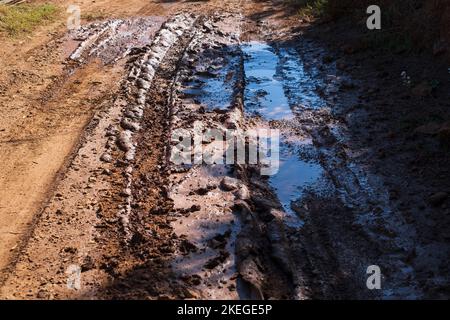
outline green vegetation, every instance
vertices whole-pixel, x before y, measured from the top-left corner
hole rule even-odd
[[[299,15],[302,17],[306,17],[311,18],[324,16],[326,13],[328,9],[329,1],[327,0],[288,0],[289,3],[295,6],[299,7]]]
[[[107,17],[103,11],[99,11],[97,12],[89,12],[81,15],[81,17],[82,19],[87,21],[90,22],[103,19]]]
[[[367,33],[362,37],[361,42],[362,43],[361,48],[370,49],[379,49],[395,53],[405,53],[413,51],[415,48],[410,34],[387,30],[376,30]]]
[[[366,47],[379,48],[397,52],[425,49],[429,50],[438,39],[440,35],[445,36],[450,42],[450,19],[450,2],[446,0],[379,0],[375,3],[371,0],[284,0],[287,4],[295,7],[301,17],[316,18],[324,18],[329,21],[343,18],[359,26],[363,34],[363,41]],[[381,9],[382,30],[367,31],[366,20],[368,16],[366,12],[367,6],[377,4]]]
[[[52,4],[41,4],[37,5],[29,4],[20,4],[12,6],[0,5],[0,32],[4,32],[11,36],[15,36],[32,31],[37,26],[53,20],[58,12],[58,8]]]

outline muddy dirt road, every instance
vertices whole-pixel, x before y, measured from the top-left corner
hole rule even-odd
[[[374,160],[380,151],[380,144],[366,145],[372,109],[360,106],[370,94],[363,80],[341,66],[343,62],[329,62],[331,53],[321,42],[306,36],[298,21],[278,3],[245,1],[160,2],[135,0],[125,6],[115,1],[81,2],[82,10],[102,10],[104,16],[75,30],[42,31],[32,43],[21,46],[17,55],[9,53],[10,66],[1,70],[1,105],[3,117],[0,121],[1,171],[0,206],[0,297],[6,299],[303,299],[328,298],[337,299],[448,298],[449,225],[448,184],[436,179],[429,185],[407,172],[414,150],[404,154],[404,164],[398,162],[397,173],[384,169],[397,160],[388,157],[384,165]],[[172,160],[173,153],[179,142],[173,135],[180,132],[194,139],[212,128],[222,136],[231,131],[237,133],[236,144],[224,143],[233,156],[237,144],[249,145],[251,138],[241,139],[240,133],[258,130],[276,130],[280,134],[276,174],[261,175],[262,163],[220,163],[223,153],[212,165],[201,161],[183,165]],[[379,265],[383,275],[382,290],[369,290],[366,285],[368,266]],[[218,137],[199,143],[205,154],[225,145]],[[448,155],[443,154],[434,165],[444,179]],[[5,52],[15,46],[8,43]]]

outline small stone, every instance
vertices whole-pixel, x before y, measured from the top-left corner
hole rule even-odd
[[[428,201],[431,205],[436,207],[439,206],[445,202],[445,201],[448,197],[448,193],[444,192],[437,192],[429,197]]]
[[[191,284],[197,286],[195,285],[200,285],[202,281],[202,280],[201,276],[200,276],[196,274],[195,274],[191,276],[190,281]]]
[[[438,132],[438,137],[442,145],[446,146],[450,146],[450,122],[448,122],[441,126],[441,127]]]
[[[228,191],[232,191],[237,189],[238,187],[238,180],[234,178],[226,176],[223,179],[221,182],[221,186],[223,190]]]
[[[48,299],[49,297],[49,296],[48,292],[44,291],[45,290],[40,290],[37,294],[37,298],[40,299]]]
[[[230,254],[226,251],[220,251],[218,256],[215,257],[207,261],[205,265],[203,266],[207,269],[211,270],[215,268],[226,261]]]
[[[237,191],[236,193],[236,197],[241,200],[248,200],[250,197],[250,192],[247,186],[245,185],[241,185]]]
[[[329,64],[330,63],[334,60],[332,56],[330,55],[326,55],[322,58],[322,62],[326,64]]]
[[[125,188],[120,194],[121,196],[126,197],[131,196],[131,192],[132,193],[130,188]]]
[[[84,272],[92,269],[95,268],[95,263],[92,257],[88,256],[86,256],[83,261],[83,264],[81,266],[81,272]]]
[[[121,127],[123,128],[134,132],[139,130],[139,128],[140,128],[138,123],[132,121],[128,118],[124,118],[121,122]]]
[[[347,65],[345,61],[342,59],[340,59],[336,61],[336,66],[339,70],[343,70],[347,69]]]
[[[198,299],[200,298],[199,294],[194,291],[194,290],[186,288],[183,293],[184,293],[185,297],[185,298],[190,299]]]
[[[77,248],[73,247],[66,247],[62,250],[66,253],[75,254],[77,252]]]
[[[356,52],[357,51],[355,47],[351,45],[345,45],[341,47],[341,50],[346,54],[352,54]]]
[[[439,124],[434,122],[430,122],[430,123],[425,124],[418,127],[413,131],[414,134],[427,135],[433,135],[437,134],[440,128],[440,126]]]
[[[137,84],[138,88],[147,90],[148,89],[150,88],[150,83],[147,81],[142,79],[138,79]]]
[[[429,96],[432,92],[432,88],[427,82],[423,82],[419,84],[412,89],[412,94],[419,97],[424,97]]]
[[[201,210],[201,206],[197,204],[192,205],[187,211],[190,212],[196,212]]]
[[[185,239],[183,240],[182,240],[179,246],[179,248],[182,254],[188,254],[191,252],[196,252],[198,249],[196,245],[186,239]]]
[[[112,156],[110,154],[106,153],[104,153],[100,158],[101,161],[106,162],[108,163],[112,161]]]
[[[233,205],[233,210],[239,212],[243,217],[244,218],[248,218],[252,215],[252,211],[250,207],[245,201],[241,200],[237,200]]]
[[[437,56],[442,54],[446,52],[448,47],[446,42],[442,41],[438,41],[434,43],[433,48],[433,55]]]
[[[118,145],[121,150],[126,152],[133,148],[132,139],[132,135],[131,131],[127,130],[126,130],[122,132],[118,140],[117,141]]]

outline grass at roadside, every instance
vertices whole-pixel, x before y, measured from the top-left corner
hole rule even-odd
[[[59,12],[58,7],[52,4],[20,4],[12,6],[0,5],[0,33],[5,33],[10,36],[16,36],[21,34],[30,32],[38,26],[49,22],[55,19],[56,16]]]
[[[413,50],[429,50],[441,39],[450,42],[450,19],[450,2],[446,0],[380,0],[376,2],[381,8],[381,16],[382,29],[368,33],[365,23],[368,16],[366,10],[369,5],[374,4],[372,0],[283,0],[289,5],[295,7],[301,17],[311,20],[320,18],[327,21],[333,21],[345,19],[352,22],[363,34],[363,40],[368,47],[385,49],[396,52],[403,52]]]
[[[295,6],[299,8],[298,11],[299,15],[303,18],[310,18],[321,17],[325,15],[329,9],[329,5],[328,0],[285,0],[290,4]]]
[[[98,11],[96,12],[90,12],[82,14],[81,17],[84,20],[88,22],[105,19],[108,16],[102,11]]]

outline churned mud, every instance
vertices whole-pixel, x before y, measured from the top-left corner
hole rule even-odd
[[[373,157],[384,148],[381,137],[369,144],[373,121],[384,121],[374,116],[368,96],[380,91],[367,91],[364,77],[347,66],[347,61],[333,59],[334,52],[322,39],[312,36],[276,5],[269,11],[267,2],[211,1],[198,3],[146,4],[133,16],[102,19],[61,34],[53,41],[65,59],[59,75],[41,92],[42,105],[56,111],[59,125],[51,126],[51,114],[44,120],[30,113],[30,121],[43,121],[37,133],[44,133],[47,122],[49,132],[37,142],[19,131],[28,128],[26,123],[1,135],[4,162],[16,164],[4,172],[23,171],[14,181],[9,173],[1,177],[17,190],[30,179],[44,179],[30,191],[29,202],[19,203],[27,195],[10,199],[3,189],[0,205],[2,219],[12,215],[14,206],[26,213],[20,219],[6,218],[1,226],[2,233],[0,297],[7,299],[336,299],[448,298],[448,193],[412,177],[401,168],[402,176],[396,176],[392,158],[384,165]],[[252,161],[248,151],[239,163],[238,148],[256,142],[246,132],[276,132],[280,135],[270,140],[272,162]],[[368,266],[378,265],[383,273],[382,290],[369,290],[366,285]],[[185,136],[201,157],[187,149],[187,162],[179,162],[180,138]],[[50,167],[41,176],[29,162]],[[415,133],[443,137],[444,133],[423,129]],[[38,154],[18,161],[27,147]],[[59,150],[46,160],[43,154],[52,147]],[[403,149],[404,158],[411,160],[414,154]],[[439,161],[445,166],[448,155],[440,154]],[[410,189],[405,195],[400,188],[406,184]],[[232,132],[232,139],[218,139]],[[435,185],[448,186],[440,179]],[[214,134],[202,140],[212,129]],[[426,198],[419,205],[416,198]]]

